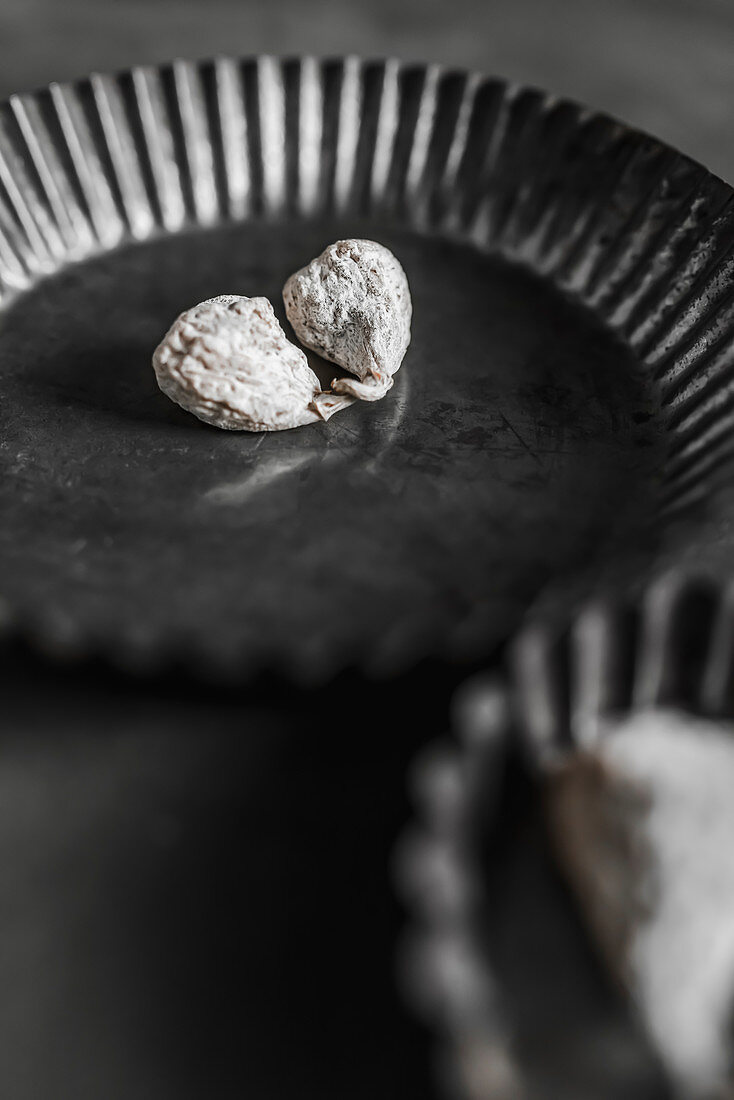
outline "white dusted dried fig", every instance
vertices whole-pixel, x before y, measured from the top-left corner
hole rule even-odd
[[[173,401],[206,423],[225,429],[254,431],[287,429],[329,418],[334,412],[350,403],[350,399],[322,392],[318,378],[310,368],[303,352],[287,340],[268,299],[223,295],[200,303],[179,316],[153,354],[153,365],[159,387]]]
[[[615,974],[629,990],[681,1097],[693,1100],[734,1097],[734,1054],[731,1047],[734,1016],[734,797],[734,729],[672,711],[640,712],[603,730],[592,750],[573,754],[549,783],[551,824],[563,867],[578,893],[584,913]]]
[[[366,400],[378,400],[390,388],[410,342],[412,303],[406,275],[396,257],[384,246],[369,240],[349,239],[330,245],[314,260],[289,278],[282,292],[288,318],[298,338],[305,346],[357,376],[358,382],[348,378],[334,379],[332,390]]]

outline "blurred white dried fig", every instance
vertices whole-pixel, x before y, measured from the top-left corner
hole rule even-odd
[[[731,855],[734,832],[734,728],[669,710],[640,711],[603,729],[593,749],[574,754],[557,770],[549,785],[550,822],[563,867],[580,898],[582,910],[615,975],[630,992],[680,1095],[688,1100],[734,1097],[734,1059],[731,1028],[734,1017],[734,862]]]
[[[350,399],[322,392],[318,378],[310,368],[303,352],[287,340],[268,298],[222,295],[200,303],[179,316],[153,354],[153,365],[159,387],[173,401],[206,423],[225,429],[255,431],[287,429],[329,418],[334,412],[350,403]]]
[[[332,390],[366,400],[378,400],[390,388],[410,342],[412,303],[406,275],[396,257],[384,246],[369,240],[349,239],[330,245],[314,260],[289,278],[282,292],[288,318],[298,338],[305,346],[357,376],[359,382],[345,377],[332,381]]]

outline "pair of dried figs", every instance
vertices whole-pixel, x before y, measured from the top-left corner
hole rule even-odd
[[[267,298],[222,295],[200,303],[179,316],[153,354],[153,366],[160,389],[175,402],[205,422],[224,429],[257,431],[286,429],[326,419],[355,400],[378,400],[389,390],[409,344],[412,307],[406,275],[396,257],[384,246],[368,240],[341,240],[327,247],[323,253],[288,279],[282,291],[287,317],[302,344],[357,376],[334,379],[329,390],[323,390],[304,353],[287,339]]]

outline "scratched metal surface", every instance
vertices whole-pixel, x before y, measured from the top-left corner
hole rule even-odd
[[[649,397],[625,352],[589,318],[526,274],[460,247],[354,220],[208,232],[143,246],[73,268],[20,299],[3,317],[3,397],[9,419],[3,465],[16,476],[2,481],[1,585],[31,621],[48,622],[67,644],[76,637],[105,652],[144,654],[164,645],[177,655],[226,665],[235,675],[267,663],[322,677],[349,663],[373,665],[450,651],[478,658],[501,641],[545,578],[584,562],[602,540],[611,513],[616,517],[616,536],[652,505],[652,475],[660,450],[635,421],[650,415]],[[391,393],[381,404],[357,406],[323,425],[272,435],[217,432],[184,413],[158,392],[150,366],[150,351],[181,307],[222,292],[265,294],[276,302],[285,276],[329,241],[357,233],[371,235],[395,250],[409,274],[415,309],[412,346]]]

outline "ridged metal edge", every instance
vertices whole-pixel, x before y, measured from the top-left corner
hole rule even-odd
[[[482,840],[496,819],[510,724],[507,693],[501,679],[479,674],[466,683],[454,698],[452,727],[456,737],[429,745],[413,763],[408,777],[415,817],[397,841],[394,862],[395,887],[409,909],[410,918],[396,962],[403,993],[437,1038],[436,1072],[446,1094],[464,1100],[495,1100],[498,1096],[521,1095],[522,1070],[513,1064],[512,1045],[500,991],[487,953],[482,915],[491,903],[482,873]]]
[[[530,749],[533,759],[542,765],[575,748],[592,745],[606,716],[652,706],[676,706],[700,715],[734,717],[734,582],[724,582],[686,572],[672,571],[647,585],[638,597],[597,600],[586,603],[567,624],[530,623],[518,635],[508,650],[508,677],[516,728]]]

